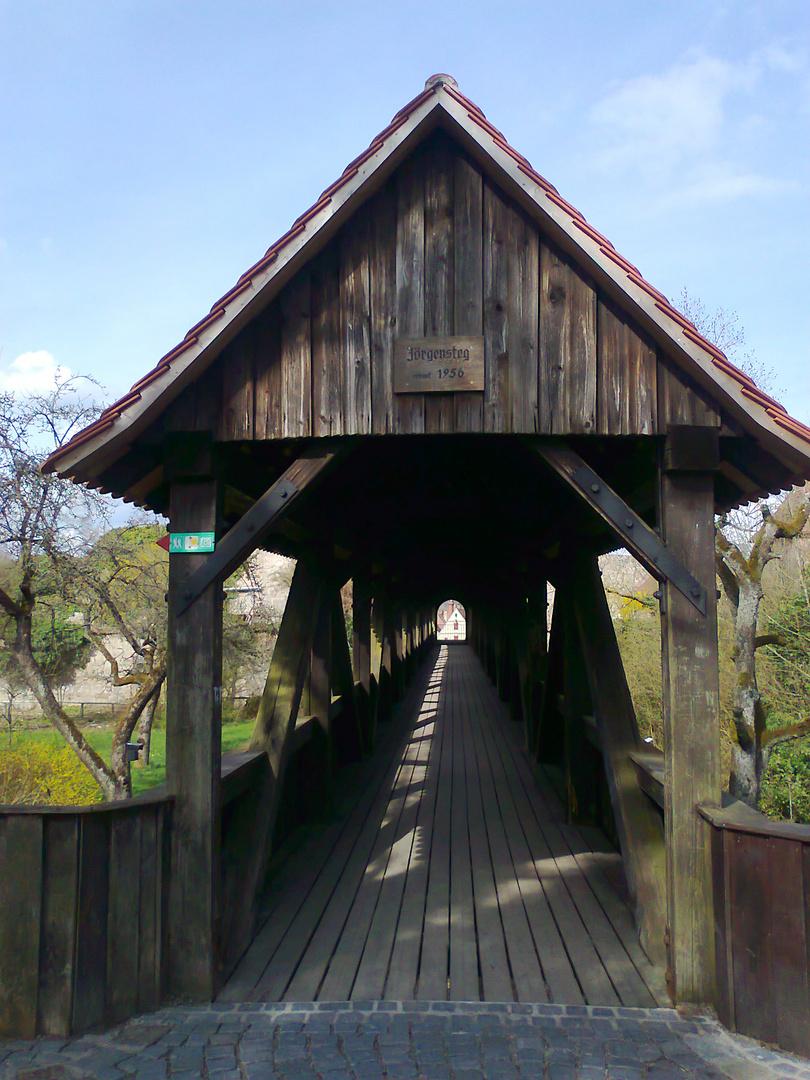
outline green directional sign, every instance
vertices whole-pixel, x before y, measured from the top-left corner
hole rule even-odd
[[[215,549],[215,532],[203,532],[201,533],[171,533],[169,550],[170,554],[212,553]]]

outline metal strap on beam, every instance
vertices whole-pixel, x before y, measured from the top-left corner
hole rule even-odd
[[[262,540],[286,515],[305,490],[338,456],[339,451],[334,449],[316,456],[305,456],[298,459],[284,473],[244,514],[217,544],[215,550],[202,566],[187,581],[182,590],[178,612],[184,612],[215,581],[225,579],[244,562],[245,558],[260,544]]]
[[[624,500],[574,451],[567,447],[531,444],[535,451],[570,488],[601,517],[623,544],[654,578],[660,581],[666,580],[679,590],[702,615],[706,616],[707,602],[705,589],[671,553],[662,540]]]

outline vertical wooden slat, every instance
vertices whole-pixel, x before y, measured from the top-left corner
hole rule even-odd
[[[313,434],[318,437],[343,434],[344,365],[342,361],[341,316],[341,303],[338,252],[336,245],[330,245],[319,257],[312,270],[312,371],[313,393]]]
[[[81,820],[79,868],[77,942],[72,1027],[73,1032],[80,1033],[101,1024],[104,1020],[106,988],[109,881],[110,824],[108,815],[84,815]]]
[[[223,441],[240,440],[252,440],[254,431],[254,343],[251,328],[247,328],[224,350],[219,362],[222,369],[222,406],[219,436]]]
[[[58,815],[45,819],[45,831],[42,900],[42,940],[39,971],[40,977],[37,1032],[50,1035],[69,1035],[72,1015],[73,978],[75,967],[79,844],[79,815]]]
[[[725,849],[726,839],[730,836],[725,830],[712,827],[711,832],[712,881],[715,922],[716,993],[715,1004],[720,1021],[728,1028],[734,1029],[733,988],[733,974],[731,946],[732,944],[727,882],[728,876],[728,862]]]
[[[722,420],[717,409],[708,403],[702,391],[693,385],[685,374],[679,371],[674,363],[659,353],[658,358],[657,386],[658,396],[658,431],[664,434],[669,425],[677,426],[684,425],[719,427]]]
[[[293,438],[311,435],[311,410],[312,390],[311,367],[311,287],[309,270],[303,270],[291,281],[279,298],[281,318],[281,387],[282,409],[282,437]]]
[[[597,384],[596,328],[597,318],[595,290],[576,268],[554,249],[542,242],[540,251],[541,281],[540,296],[539,431],[548,434],[591,433],[595,432]]]
[[[597,391],[597,429],[600,434],[619,435],[640,434],[649,435],[657,432],[657,358],[655,350],[630,323],[626,316],[604,299],[600,299],[598,305],[598,368]]]
[[[371,321],[370,339],[372,378],[372,429],[375,434],[392,433],[395,429],[395,415],[393,392],[393,341],[396,330],[397,191],[394,183],[390,181],[369,204],[369,225]]]
[[[454,303],[454,179],[453,156],[448,145],[442,141],[433,144],[427,157],[425,187],[425,335],[440,337],[453,335]],[[425,396],[425,432],[430,433],[445,433],[454,431],[454,395],[432,393]]]
[[[40,959],[41,904],[43,879],[43,837],[42,818],[37,815],[8,815],[0,817],[0,959],[3,969],[0,981],[0,1035],[21,1038],[33,1038],[36,1033],[38,979]]]
[[[344,231],[340,245],[340,296],[345,405],[344,430],[345,434],[369,434],[371,430],[371,382],[369,247],[369,221],[367,211],[361,210],[356,215],[349,228]]]
[[[495,433],[508,431],[510,389],[509,380],[508,327],[508,242],[509,236],[507,208],[498,191],[488,180],[484,182],[483,242],[484,246],[484,274],[483,289],[485,377],[485,387],[483,409],[483,426],[485,431]]]
[[[396,337],[424,337],[425,300],[424,295],[425,247],[424,225],[425,203],[424,160],[420,156],[405,161],[397,176],[396,286]],[[397,433],[415,434],[424,432],[425,395],[408,393],[397,395],[395,399],[395,429]]]
[[[160,885],[159,860],[161,856],[159,840],[159,822],[163,812],[162,808],[156,807],[144,811],[141,818],[141,844],[138,915],[138,935],[137,1012],[145,1012],[156,1008],[159,1002],[160,910]]]
[[[136,812],[118,812],[110,818],[110,865],[108,919],[105,1018],[108,1023],[119,1022],[135,1014],[137,1008],[139,937],[139,921],[141,850],[140,814]]]
[[[770,894],[771,919],[769,928],[772,953],[772,967],[770,993],[773,998],[777,1029],[775,1039],[778,1045],[799,1053],[810,1054],[810,988],[808,984],[807,947],[809,929],[805,921],[802,844],[788,839],[757,837],[759,844],[767,848],[768,860],[767,888]]]
[[[254,324],[255,390],[255,412],[254,435],[257,441],[282,437],[282,409],[281,319],[279,305],[276,300],[267,311],[258,316]]]
[[[483,180],[481,172],[465,158],[456,155],[454,183],[454,325],[456,335],[477,335],[483,334]],[[455,428],[461,432],[478,432],[482,430],[483,393],[455,394]]]
[[[753,1037],[773,1043],[776,1039],[776,1021],[773,979],[771,890],[768,875],[767,843],[762,838],[742,833],[734,833],[729,848],[731,867],[730,875],[736,1022],[738,1029]]]
[[[661,622],[662,647],[667,868],[667,917],[677,1002],[711,1003],[715,992],[714,936],[709,825],[696,812],[698,804],[720,805],[718,657],[714,549],[714,490],[713,473],[662,473],[660,497],[661,533],[668,548],[706,590],[707,613],[703,616],[677,589],[665,582]]]
[[[509,431],[535,433],[539,427],[538,406],[538,341],[539,263],[539,235],[534,225],[516,209],[509,207],[508,212],[509,237],[507,253],[508,271],[508,340],[510,397],[509,404]]]
[[[223,369],[221,360],[217,360],[200,376],[195,385],[195,397],[194,430],[214,433],[220,427],[224,396],[223,389]],[[253,416],[251,412],[249,423],[253,425]],[[251,409],[253,392],[251,387]]]

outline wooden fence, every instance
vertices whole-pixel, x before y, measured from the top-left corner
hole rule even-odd
[[[167,871],[171,800],[165,795],[123,803],[64,808],[4,807],[0,816],[0,1035],[28,1038],[37,1034],[66,1035],[121,1021],[137,1013],[156,1008],[160,1001],[161,948],[163,917],[163,884]]]
[[[701,808],[701,815],[711,824],[717,979],[717,1007],[719,1018],[728,1028],[797,1053],[810,1056],[810,826],[770,820],[739,802],[724,809]]]

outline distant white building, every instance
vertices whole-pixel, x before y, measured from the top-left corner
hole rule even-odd
[[[437,637],[439,641],[465,641],[467,636],[465,611],[463,607],[455,601],[449,600],[440,606],[437,619],[438,627]]]

